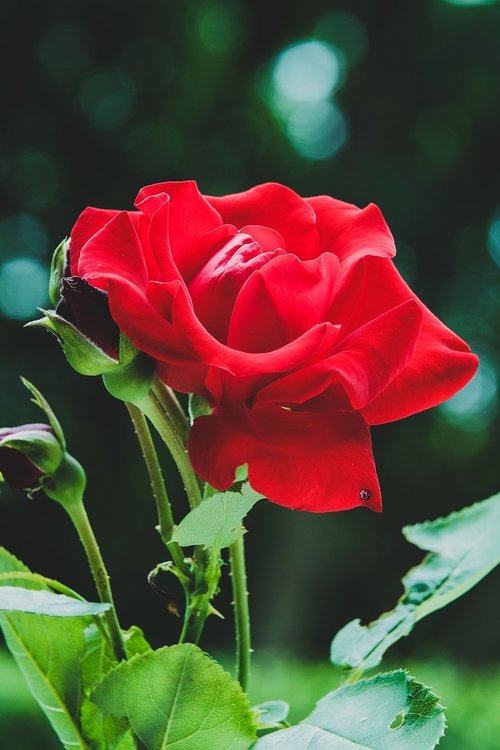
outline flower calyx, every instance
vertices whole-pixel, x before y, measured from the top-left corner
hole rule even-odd
[[[49,292],[50,299],[55,309],[51,310],[40,309],[45,317],[28,323],[26,327],[43,327],[56,336],[70,365],[80,374],[90,376],[102,375],[107,389],[118,399],[134,402],[146,394],[150,387],[154,373],[154,365],[145,354],[141,353],[119,329],[110,312],[107,292],[91,285],[80,276],[70,276],[69,249],[69,240],[65,240],[56,249],[52,259]]]

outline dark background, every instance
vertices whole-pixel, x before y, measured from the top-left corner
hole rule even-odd
[[[123,406],[106,395],[100,380],[78,376],[67,364],[55,340],[41,332],[21,328],[47,300],[46,285],[50,254],[86,205],[130,208],[140,186],[155,181],[195,178],[203,192],[217,194],[241,190],[267,180],[283,182],[303,195],[326,193],[360,205],[373,201],[380,206],[398,242],[398,267],[424,301],[481,355],[482,365],[472,385],[445,406],[372,431],[384,499],[384,514],[357,511],[317,516],[261,503],[248,517],[247,545],[255,648],[289,649],[324,658],[334,632],[352,617],[371,619],[394,604],[401,591],[400,576],[422,556],[401,538],[402,525],[441,515],[499,490],[498,335],[500,328],[500,96],[500,7],[493,2],[357,2],[257,3],[217,0],[205,2],[3,2],[0,30],[1,67],[0,181],[2,189],[0,235],[0,425],[11,425],[40,419],[17,377],[22,373],[42,389],[63,422],[71,451],[88,469],[87,505],[109,567],[122,623],[140,625],[156,645],[175,638],[178,624],[146,582],[146,574],[163,556],[143,466]],[[79,544],[61,508],[40,496],[31,501],[2,485],[0,497],[0,541],[35,570],[60,579],[92,599],[94,593]],[[500,647],[498,573],[446,610],[426,620],[400,651],[438,650],[470,661],[495,659]],[[226,582],[218,604],[228,619],[209,623],[203,645],[218,648],[231,642],[230,596]],[[184,501],[178,487],[175,499],[179,514]],[[168,480],[176,473],[167,461]]]

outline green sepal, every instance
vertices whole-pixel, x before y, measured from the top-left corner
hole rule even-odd
[[[64,434],[60,423],[49,404],[41,392],[29,381],[25,377],[20,377],[23,384],[30,392],[32,396],[31,401],[41,409],[46,416],[51,427],[63,450],[66,450],[66,443]]]
[[[141,401],[150,390],[155,374],[155,361],[141,351],[138,355],[127,364],[121,365],[116,367],[112,370],[103,374],[103,381],[106,388],[111,395],[120,400],[134,404]]]
[[[52,258],[51,263],[49,283],[49,297],[52,304],[56,307],[59,302],[61,297],[60,290],[66,267],[69,244],[69,239],[65,238],[58,246],[54,252]]]
[[[200,396],[192,392],[189,397],[188,406],[189,415],[190,421],[191,426],[196,418],[203,416],[209,416],[212,412],[212,408],[207,401]]]
[[[110,356],[78,330],[74,325],[51,310],[41,310],[46,317],[28,323],[25,327],[44,327],[56,336],[69,364],[80,374],[88,376],[96,376],[112,370],[119,365],[119,361]]]
[[[64,452],[57,438],[51,433],[47,431],[35,430],[25,430],[1,440],[0,443],[2,447],[10,448],[18,451],[24,455],[27,459],[45,474],[51,474],[57,470],[63,460]]]
[[[124,366],[128,364],[134,360],[138,355],[140,351],[132,342],[128,337],[126,337],[120,330],[119,337],[119,362],[120,366]]]

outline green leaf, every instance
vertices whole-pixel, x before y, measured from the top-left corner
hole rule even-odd
[[[83,602],[62,594],[56,594],[49,591],[25,589],[19,586],[0,586],[0,611],[12,612],[16,611],[50,616],[67,617],[79,617],[99,614],[111,608],[111,604]]]
[[[252,489],[249,485],[245,484],[242,488],[241,494],[237,492],[216,493],[207,498],[198,506],[188,513],[176,528],[172,536],[172,540],[177,542],[182,546],[201,545],[218,549],[232,545],[243,533],[242,520],[250,510],[263,496]]]
[[[305,720],[295,727],[278,731],[259,739],[255,745],[255,750],[330,750],[433,750],[444,732],[445,724],[443,709],[438,703],[437,697],[427,688],[416,681],[404,671],[396,671],[361,680],[354,684],[344,686],[328,694],[319,701],[315,709]]]
[[[258,713],[259,725],[260,723],[269,724],[276,724],[286,721],[289,711],[289,704],[284,701],[278,700],[273,701],[268,701],[257,705],[252,708],[252,710]]]
[[[500,562],[500,493],[488,499],[438,520],[407,527],[402,531],[408,540],[429,553],[419,565],[410,570],[403,579],[405,592],[395,609],[382,615],[379,619],[363,627],[358,619],[349,623],[336,634],[331,647],[331,661],[337,665],[363,671],[377,666],[388,648],[402,637],[408,635],[419,620],[446,605],[468,591]]]
[[[284,701],[278,700],[273,701],[268,701],[257,705],[251,708],[256,717],[257,727],[257,731],[259,736],[266,734],[270,731],[278,730],[288,726],[287,721],[289,710],[289,704]]]
[[[220,666],[192,644],[182,644],[139,655],[127,662],[123,662],[107,676],[90,698],[107,714],[127,717],[134,733],[149,750],[207,750],[213,748],[219,750],[247,750],[255,736],[255,727],[247,699],[240,687]]]
[[[84,630],[88,618],[63,618],[21,613],[0,614],[0,623],[7,645],[24,676],[30,690],[46,715],[64,747],[88,749],[79,725],[79,717],[82,685],[80,663],[85,651]],[[30,573],[27,567],[4,549],[0,547],[0,573],[19,572]],[[41,582],[34,580],[22,580],[23,592],[47,589]],[[1,581],[7,586],[16,586],[20,579],[6,578]]]
[[[86,697],[82,703],[80,720],[84,736],[94,750],[110,750],[114,748],[135,748],[135,746],[127,719],[109,716],[105,717],[100,709]],[[113,670],[117,665],[117,661],[110,643],[102,637],[101,630],[93,623],[85,631],[86,650],[82,662],[82,679],[85,695],[88,696],[102,680],[106,674]]]
[[[151,650],[151,646],[147,641],[141,628],[136,626],[132,626],[123,632],[128,657],[131,658],[136,655],[144,653]]]

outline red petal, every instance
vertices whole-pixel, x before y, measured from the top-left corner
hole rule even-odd
[[[169,212],[168,235],[173,258],[183,278],[189,279],[197,269],[199,262],[197,248],[197,241],[200,236],[217,228],[222,224],[220,216],[217,212],[199,192],[196,183],[192,181],[159,183],[145,187],[138,194],[135,204],[138,208],[146,198],[163,193],[169,196]]]
[[[393,257],[396,253],[393,237],[378,207],[370,203],[366,208],[361,209],[354,205],[337,200],[327,196],[319,196],[306,199],[314,210],[317,218],[317,229],[322,250],[333,252],[338,256],[342,263],[357,259],[365,255],[373,255],[387,257]]]
[[[376,319],[334,345],[339,351],[323,360],[284,377],[275,380],[257,394],[257,400],[283,404],[302,404],[329,389],[321,403],[321,408],[334,409],[345,409],[345,394],[349,396],[350,405],[357,410],[363,408],[381,393],[403,368],[412,354],[420,328],[422,315],[417,302],[410,300]]]
[[[339,340],[336,348],[340,349],[327,362],[339,377],[345,390],[349,395],[353,408],[357,410],[372,402],[398,375],[406,365],[413,354],[422,324],[422,309],[415,300],[409,300],[374,319],[345,338]]]
[[[314,260],[302,261],[293,255],[283,255],[273,260],[251,276],[242,288],[234,306],[228,334],[228,346],[248,352],[269,352],[283,346],[302,335],[315,325],[324,321],[331,305],[337,280],[338,260],[334,255],[327,253]]]
[[[322,323],[312,327],[303,335],[286,345],[272,351],[263,353],[249,353],[228,347],[215,339],[204,327],[195,315],[191,298],[184,287],[180,287],[172,308],[172,321],[177,330],[182,331],[183,342],[193,353],[193,359],[200,359],[206,364],[214,366],[242,378],[258,374],[269,374],[290,370],[309,360],[319,349],[324,357],[332,346],[339,329],[329,323]]]
[[[189,290],[197,316],[206,328],[221,342],[226,341],[234,303],[245,281],[257,270],[268,263],[275,255],[284,254],[284,250],[276,249],[272,252],[264,253],[258,244],[248,235],[239,233],[222,246],[199,271],[189,284]]]
[[[239,230],[246,225],[261,225],[275,230],[280,233],[286,244],[286,249],[303,259],[316,258],[321,253],[314,212],[306,201],[293,191],[277,183],[267,183],[255,187],[247,191],[222,197],[207,197],[208,201],[220,214],[224,222],[234,224]]]
[[[86,242],[108,223],[111,219],[119,213],[117,210],[108,210],[88,207],[81,213],[72,229],[70,239],[70,249],[71,275],[81,275],[79,268],[79,259],[81,251]]]
[[[108,282],[110,311],[113,318],[123,333],[132,340],[135,346],[154,358],[165,359],[169,358],[173,361],[180,362],[190,362],[190,357],[172,324],[156,309],[147,298],[145,292],[136,285],[125,279],[110,277]]]
[[[261,405],[251,410],[244,407],[237,411],[217,409],[212,416],[197,418],[191,431],[189,453],[198,474],[218,489],[228,489],[234,481],[235,471],[239,465],[248,464],[250,486],[274,502],[290,508],[319,512],[345,510],[362,504],[380,511],[381,497],[371,447],[369,428],[360,415],[354,412],[331,412],[321,413],[295,412],[268,405]],[[362,490],[371,494],[366,502],[362,500]]]
[[[470,352],[468,345],[464,342],[427,311],[413,356],[403,370],[391,383],[383,393],[361,412],[369,424],[380,424],[401,419],[441,403],[449,398],[469,382],[476,372],[479,361],[477,356]]]
[[[342,333],[353,331],[405,301],[412,299],[419,305],[422,313],[422,325],[412,355],[403,369],[377,398],[362,411],[370,425],[397,420],[439,404],[451,396],[468,382],[477,369],[477,357],[471,353],[467,344],[435,317],[410,289],[400,276],[391,260],[374,257],[366,257],[351,266],[341,281],[330,312],[330,320],[342,324]]]
[[[285,243],[283,237],[276,230],[260,225],[248,225],[243,227],[239,230],[241,233],[248,234],[259,244],[263,252],[272,252],[278,248],[285,249]]]
[[[148,274],[144,257],[137,233],[129,214],[125,212],[119,212],[107,224],[89,239],[81,250],[78,266],[78,274],[91,283],[103,277],[107,279],[114,278],[131,282],[140,286],[146,286]]]

